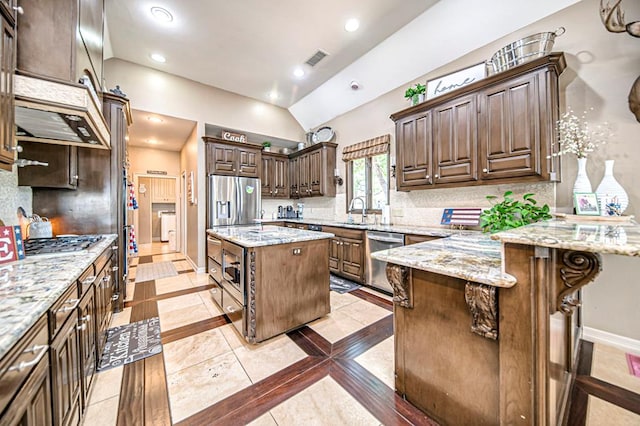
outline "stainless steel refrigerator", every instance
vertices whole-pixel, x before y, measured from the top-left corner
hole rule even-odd
[[[207,185],[207,228],[215,226],[253,224],[256,219],[260,218],[261,204],[261,184],[259,179],[255,178],[209,175]]]

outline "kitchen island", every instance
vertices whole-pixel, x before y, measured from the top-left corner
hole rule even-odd
[[[562,424],[577,356],[577,343],[582,333],[577,308],[580,303],[579,289],[593,280],[602,267],[599,252],[640,257],[640,226],[634,223],[621,224],[581,223],[553,220],[489,236],[437,240],[375,253],[374,257],[388,262],[387,274],[394,287],[394,310],[396,391],[442,424]]]
[[[220,227],[207,230],[207,257],[210,282],[216,286],[211,291],[214,299],[244,338],[251,343],[256,343],[305,324],[330,313],[329,288],[329,240],[334,234],[274,226],[257,225],[253,226],[234,226]]]

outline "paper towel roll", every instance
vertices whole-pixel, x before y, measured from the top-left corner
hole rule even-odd
[[[390,224],[390,206],[388,205],[386,205],[382,207],[382,221],[381,219],[382,224],[386,225]]]

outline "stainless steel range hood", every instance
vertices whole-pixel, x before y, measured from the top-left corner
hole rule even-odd
[[[50,80],[25,74],[16,74],[14,82],[15,108],[16,140],[80,146],[92,148],[110,149],[110,134],[101,111],[101,103],[93,88],[82,84],[74,84],[56,80]]]

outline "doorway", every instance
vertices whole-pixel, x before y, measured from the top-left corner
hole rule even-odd
[[[134,218],[135,230],[136,228],[139,248],[147,250],[154,246],[162,252],[173,252],[180,251],[181,232],[177,225],[180,221],[180,210],[178,181],[176,176],[162,176],[143,174],[135,174],[134,181],[139,208],[135,211]]]

